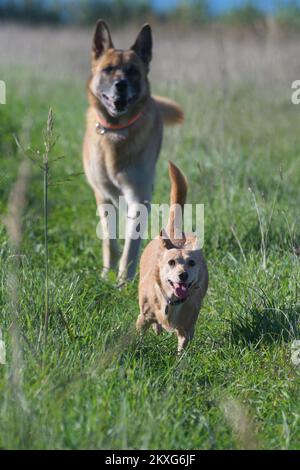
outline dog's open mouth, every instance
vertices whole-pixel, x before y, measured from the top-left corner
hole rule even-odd
[[[136,95],[128,96],[127,97],[123,96],[109,96],[104,93],[102,93],[102,100],[105,106],[109,112],[112,116],[119,116],[127,112],[129,103],[130,104],[136,100]]]
[[[168,281],[171,286],[173,290],[175,295],[180,299],[184,299],[187,298],[189,290],[192,284],[192,282],[191,282],[188,284],[184,282],[174,282],[170,280],[168,280]]]
[[[102,99],[106,107],[110,113],[114,116],[126,112],[127,108],[128,101],[126,98],[113,96],[115,97],[110,97],[107,95],[103,93],[102,95]]]
[[[102,93],[102,99],[106,107],[110,113],[110,114],[114,116],[123,114],[127,112],[128,106],[135,98],[135,96],[129,97],[119,96],[115,96],[111,97],[107,95],[104,93]]]

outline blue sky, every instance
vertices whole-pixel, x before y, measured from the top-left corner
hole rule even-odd
[[[227,10],[231,8],[238,7],[250,2],[243,0],[210,0],[208,2],[211,8],[212,12],[219,13]],[[263,10],[271,12],[277,5],[282,4],[286,4],[290,3],[290,0],[252,0],[251,3],[256,5]],[[152,4],[158,9],[162,10],[166,9],[171,8],[180,2],[180,0],[152,0]],[[294,3],[300,4],[300,0],[294,0]]]

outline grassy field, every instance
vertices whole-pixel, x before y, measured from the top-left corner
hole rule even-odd
[[[300,161],[300,107],[290,104],[291,82],[299,77],[297,39],[280,43],[271,38],[262,43],[250,38],[244,41],[193,33],[189,36],[157,31],[153,68],[153,91],[177,99],[187,113],[184,126],[166,130],[157,172],[154,202],[168,202],[167,160],[171,159],[185,171],[190,181],[189,202],[205,204],[205,252],[210,274],[210,285],[193,343],[181,358],[175,357],[176,338],[166,333],[158,338],[150,332],[141,342],[136,336],[134,326],[138,311],[136,280],[120,292],[109,282],[101,280],[101,245],[96,236],[97,217],[93,195],[82,174],[81,151],[86,103],[85,82],[88,75],[89,31],[32,30],[6,26],[1,29],[1,77],[7,84],[7,106],[0,106],[0,258],[0,325],[7,348],[7,364],[0,366],[0,447],[23,449],[135,448],[158,449],[230,449],[235,448],[300,449],[300,367],[291,362],[292,340],[300,339],[299,260],[297,253],[300,244],[299,215]],[[50,105],[54,111],[57,142],[50,159],[51,185],[49,189],[49,331],[46,347],[43,338],[44,301],[43,175],[38,165],[31,162],[17,273],[3,219],[22,158],[11,135],[16,132],[24,147],[43,150],[43,131]],[[132,30],[118,32],[119,45],[129,45],[134,39]],[[13,272],[14,287],[9,283]]]

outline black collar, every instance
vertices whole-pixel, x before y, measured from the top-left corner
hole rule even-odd
[[[168,298],[160,285],[156,284],[157,286],[160,290],[167,304],[165,308],[165,313],[167,316],[168,312],[168,305],[173,306],[181,304],[187,300],[189,296],[183,299],[172,300],[169,298]]]
[[[184,298],[185,299],[181,299],[175,300],[173,301],[165,296],[164,296],[167,303],[166,307],[165,308],[165,314],[167,317],[168,313],[168,306],[175,306],[181,304],[186,301],[188,297]]]
[[[173,301],[170,299],[166,297],[165,299],[166,299],[168,305],[178,305],[182,303],[186,300],[187,300],[188,297],[182,299],[178,299]]]
[[[166,296],[165,292],[161,289],[161,291],[165,300],[167,303],[165,310],[165,314],[167,315],[168,313],[168,307],[169,305],[172,306],[180,305],[181,304],[187,300],[189,296],[186,296],[188,297],[182,299],[172,300]]]

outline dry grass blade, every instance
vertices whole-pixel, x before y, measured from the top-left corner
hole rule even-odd
[[[11,409],[14,416],[14,421],[20,428],[20,435],[25,437],[24,423],[22,420],[22,413],[27,412],[27,404],[23,392],[23,373],[24,369],[23,358],[21,343],[21,335],[19,327],[20,304],[19,297],[18,272],[20,257],[20,248],[22,237],[22,217],[26,204],[26,192],[30,174],[29,164],[27,160],[23,160],[20,166],[17,180],[10,194],[8,205],[8,212],[4,221],[7,231],[11,254],[7,275],[7,293],[9,309],[11,317],[10,336],[11,334],[11,359],[9,373],[9,399],[13,401]]]
[[[255,210],[256,212],[259,224],[260,231],[261,237],[261,245],[262,263],[262,267],[264,271],[267,269],[267,265],[266,246],[266,238],[265,234],[264,223],[261,212],[258,206],[256,196],[252,188],[249,188],[249,192],[250,192],[253,198]]]
[[[220,407],[222,411],[227,422],[232,430],[242,449],[247,450],[254,450],[258,448],[257,438],[256,440],[254,425],[247,411],[244,406],[235,399],[226,399],[220,403]]]
[[[231,225],[231,231],[234,236],[235,239],[237,243],[241,253],[244,263],[248,262],[247,261],[246,256],[245,256],[243,248],[235,229],[233,225]]]

